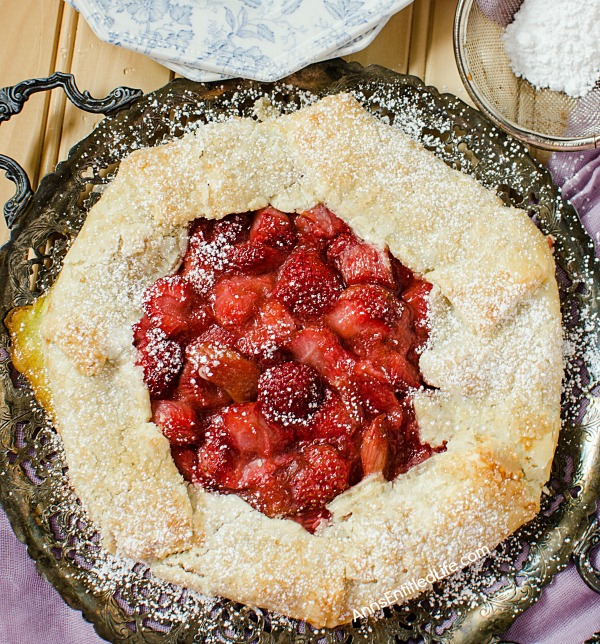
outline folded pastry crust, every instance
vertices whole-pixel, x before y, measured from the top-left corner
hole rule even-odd
[[[103,534],[105,548],[149,563],[158,576],[199,591],[274,610],[319,626],[334,626],[407,583],[484,546],[492,548],[537,513],[559,433],[562,366],[560,309],[552,255],[547,241],[523,211],[504,206],[498,197],[468,176],[450,168],[403,133],[369,115],[351,95],[338,94],[292,114],[264,122],[244,118],[205,125],[181,139],[156,148],[138,150],[122,162],[118,174],[88,216],[51,291],[36,308],[16,311],[9,320],[14,339],[13,360],[28,374],[63,438],[71,482]],[[431,339],[419,362],[425,381],[437,389],[415,394],[414,404],[423,440],[448,448],[391,482],[372,476],[337,497],[329,505],[333,520],[313,536],[292,520],[267,518],[237,496],[213,494],[185,483],[171,459],[168,441],[151,421],[150,400],[132,342],[132,325],[140,318],[142,291],[158,278],[175,271],[186,248],[188,223],[198,217],[215,218],[272,205],[286,212],[300,212],[322,202],[370,243],[385,246],[404,264],[434,284],[431,299]],[[32,370],[31,352],[37,354],[37,367]]]

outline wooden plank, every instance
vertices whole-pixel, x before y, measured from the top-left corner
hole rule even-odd
[[[88,90],[95,97],[103,97],[116,87],[122,85],[143,89],[147,92],[161,87],[171,79],[171,72],[163,66],[142,55],[106,43],[99,40],[83,18],[78,17],[71,70],[74,74],[78,87],[82,90]],[[62,129],[61,141],[58,157],[64,159],[72,145],[90,133],[103,117],[82,112],[69,103],[66,106]]]
[[[425,68],[425,82],[435,86],[442,92],[450,92],[472,105],[472,103],[460,78],[453,51],[453,22],[458,0],[432,0],[432,10]]]
[[[51,94],[41,155],[40,166],[40,178],[52,171],[57,164],[61,141],[62,129],[67,98],[65,92],[56,90]],[[58,71],[69,72],[71,68],[78,17],[78,13],[68,5],[64,5],[55,59],[54,70]]]
[[[364,66],[372,64],[382,65],[400,73],[406,73],[408,68],[411,28],[413,12],[412,4],[391,17],[387,23],[371,44],[363,50],[345,58],[345,60],[358,62]]]
[[[428,45],[429,45],[431,12],[432,0],[415,0],[413,7],[413,17],[411,27],[411,32],[408,65],[408,73],[417,76],[423,80],[425,76]]]
[[[0,43],[0,87],[12,85],[29,78],[45,76],[52,72],[63,4],[58,0],[0,0]],[[16,159],[28,172],[32,185],[36,185],[38,174],[42,139],[49,99],[48,93],[35,94],[28,102],[24,111],[0,127],[0,152]],[[0,207],[14,195],[14,186],[0,172]],[[0,217],[0,244],[8,240],[8,233],[2,217]]]

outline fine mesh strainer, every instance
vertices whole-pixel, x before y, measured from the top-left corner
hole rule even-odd
[[[454,22],[454,49],[460,75],[471,98],[485,114],[499,126],[514,136],[530,144],[543,149],[560,151],[589,149],[600,146],[600,79],[594,88],[583,97],[573,98],[564,93],[545,89],[537,89],[525,79],[516,77],[511,68],[502,39],[506,17],[510,18],[521,3],[517,0],[459,0]]]

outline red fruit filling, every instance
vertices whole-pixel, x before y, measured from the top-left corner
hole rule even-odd
[[[233,215],[218,221],[198,220],[191,226],[189,246],[178,273],[158,280],[144,293],[142,318],[134,327],[134,343],[152,401],[153,419],[171,443],[173,459],[185,479],[213,491],[237,494],[268,516],[295,519],[311,532],[330,516],[325,506],[340,493],[371,474],[382,473],[389,481],[429,457],[434,450],[420,440],[410,392],[424,386],[417,361],[428,336],[428,295],[431,287],[388,253],[357,238],[348,226],[322,204],[296,216],[268,207],[253,213]]]

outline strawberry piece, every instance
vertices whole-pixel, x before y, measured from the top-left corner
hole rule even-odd
[[[289,518],[303,526],[310,534],[314,534],[321,525],[328,522],[331,517],[331,513],[325,508],[319,508],[317,509],[312,509],[303,511],[290,517]]]
[[[293,252],[280,269],[273,295],[291,310],[293,314],[300,316],[315,316],[325,312],[334,304],[342,290],[338,277],[321,259],[318,252],[301,248]]]
[[[222,248],[242,241],[247,235],[248,228],[250,224],[251,214],[247,213],[239,214],[230,215],[214,222],[212,233],[210,240],[217,246]]]
[[[290,251],[296,244],[296,232],[293,224],[288,215],[270,206],[261,210],[257,211],[251,228],[249,237],[250,241],[256,244],[262,244],[271,247]]]
[[[212,237],[215,224],[215,220],[211,220],[203,218],[198,218],[191,223],[190,227],[189,240],[188,244],[193,244],[201,242],[208,242]]]
[[[171,454],[175,464],[183,478],[189,482],[196,482],[198,474],[198,458],[196,448],[184,446],[185,447],[171,446]]]
[[[202,338],[199,338],[186,347],[186,357],[192,365],[194,374],[224,389],[235,402],[243,402],[255,399],[257,391],[257,385],[260,371],[257,365],[234,350],[221,345],[211,343]]]
[[[344,235],[337,238],[328,249],[328,257],[340,272],[347,286],[358,284],[378,284],[393,290],[396,286],[389,251],[380,249],[375,246],[359,240],[353,235]]]
[[[333,213],[323,204],[319,204],[311,209],[304,212],[296,218],[295,223],[300,235],[301,242],[310,245],[322,243],[332,240],[338,235],[342,233],[350,233],[351,231],[347,224]]]
[[[418,334],[426,336],[421,339],[426,339],[428,326],[428,309],[429,296],[432,286],[430,283],[416,278],[407,289],[402,294],[402,299],[408,303],[413,313],[413,321]]]
[[[143,302],[143,307],[152,325],[158,327],[170,338],[176,338],[200,333],[207,326],[209,319],[207,310],[189,282],[181,276],[176,275],[159,279],[145,291]]]
[[[436,451],[445,451],[445,445],[434,450],[428,445],[420,442],[419,431],[412,404],[405,403],[400,413],[389,414],[387,418],[388,430],[388,442],[393,456],[390,460],[386,474],[386,478],[391,481],[399,474],[404,473],[425,460]]]
[[[307,365],[296,362],[287,362],[271,368],[261,374],[258,384],[258,394],[257,401],[262,415],[271,423],[284,427],[305,424],[316,412],[323,399],[322,383],[317,373]]]
[[[228,277],[223,275],[217,283],[214,290],[213,311],[215,318],[220,325],[235,327],[242,325],[251,317],[260,302],[269,292],[273,288],[274,280],[273,275],[268,275],[257,277],[242,275],[235,275]]]
[[[257,403],[247,403],[239,405],[232,405],[223,411],[223,427],[228,436],[228,442],[243,455],[250,455],[267,456],[279,452],[289,443],[293,436],[291,432],[269,425],[260,415]]]
[[[349,466],[334,447],[324,444],[308,444],[301,451],[300,467],[291,475],[290,483],[294,500],[298,511],[302,511],[322,507],[347,488],[349,481]]]
[[[414,273],[390,253],[389,256],[396,285],[399,292],[401,292],[408,288],[412,282],[416,279]]]
[[[322,375],[327,383],[336,390],[347,408],[354,423],[362,422],[362,412],[361,403],[351,377],[356,361],[353,355],[343,348],[337,337],[328,328],[306,327],[288,344],[288,348],[297,360],[314,368],[318,373]]]
[[[197,480],[204,488],[216,490],[236,489],[239,484],[239,475],[235,463],[237,456],[235,452],[228,442],[228,435],[223,429],[221,416],[212,418],[206,430],[204,443],[197,450],[198,460]]]
[[[185,361],[174,395],[176,400],[182,400],[191,404],[198,410],[208,410],[213,409],[227,405],[231,402],[231,398],[226,391],[215,385],[197,376],[194,368],[191,362]]]
[[[358,356],[378,360],[378,356],[383,355],[391,350],[406,356],[419,345],[419,341],[413,329],[412,320],[412,313],[409,306],[402,306],[402,312],[400,317],[392,328],[386,327],[385,333],[372,333],[361,332],[353,337],[345,338],[345,343],[352,352]]]
[[[375,473],[383,472],[386,468],[389,458],[389,450],[385,415],[381,415],[374,419],[366,430],[362,441],[360,453],[363,473],[365,477]]]
[[[234,349],[236,345],[237,339],[235,335],[229,330],[225,330],[217,324],[213,324],[204,331],[197,339],[203,342],[221,348],[227,348]]]
[[[359,357],[369,358],[382,344],[387,347],[387,342],[378,334],[360,334],[352,338],[345,339],[344,343],[350,350],[354,354]]]
[[[381,414],[389,413],[399,408],[399,403],[394,393],[394,389],[389,383],[385,375],[378,369],[373,366],[371,362],[365,360],[358,362],[355,368],[353,381],[356,387],[363,408],[369,417],[377,416]]]
[[[215,250],[212,244],[205,242],[200,242],[194,243],[190,242],[179,273],[181,276],[186,278],[198,294],[206,296],[213,287],[219,274],[222,270],[222,264],[227,260],[223,252],[219,250]]]
[[[294,509],[294,502],[288,480],[288,470],[295,460],[287,454],[282,454],[273,457],[256,459],[252,461],[245,467],[241,485],[245,488],[239,493],[249,504],[269,517],[282,517],[290,514]]]
[[[280,349],[290,341],[296,331],[296,322],[286,307],[276,300],[270,299],[261,305],[255,319],[248,329],[238,340],[237,347],[242,353],[250,357],[255,358],[264,364],[272,364],[277,361],[280,356]]]
[[[147,315],[143,314],[140,320],[132,326],[133,334],[133,340],[134,344],[138,349],[142,349],[148,343],[149,339],[148,333],[152,327],[152,324]]]
[[[159,400],[152,404],[152,419],[160,428],[171,444],[178,446],[191,445],[197,443],[201,440],[201,435],[200,426],[196,412],[190,404],[183,401]]]
[[[404,356],[398,352],[386,350],[381,346],[373,357],[377,359],[381,370],[396,392],[403,394],[407,393],[411,389],[419,389],[423,384],[419,370]]]
[[[376,335],[383,337],[389,334],[392,328],[398,321],[402,314],[402,304],[390,291],[377,285],[360,284],[346,289],[326,317],[327,324],[339,335],[345,339],[351,339],[360,335]]]
[[[231,267],[231,255],[237,246],[232,245],[244,237],[249,218],[245,215],[234,215],[215,222],[211,222],[211,225],[198,225],[190,239],[180,272],[181,276],[185,276],[199,294],[206,296],[213,287],[219,275],[225,270]]]
[[[161,329],[149,327],[138,344],[138,355],[137,364],[143,368],[143,380],[152,396],[161,396],[167,393],[176,379],[181,369],[183,362],[183,353],[179,344],[173,340],[169,340]],[[141,324],[134,333],[140,337],[142,333]]]
[[[406,355],[413,349],[419,346],[420,342],[413,327],[413,314],[409,306],[403,306],[402,315],[396,324],[386,340],[390,348],[399,353]]]
[[[324,401],[307,426],[297,429],[297,434],[300,439],[308,440],[323,439],[327,441],[335,441],[341,438],[350,437],[354,432],[356,425],[353,421],[344,403],[338,394],[327,388],[324,398]]]
[[[286,259],[287,253],[285,250],[262,243],[250,241],[231,247],[228,257],[231,267],[246,273],[260,274],[273,271],[280,267]]]
[[[338,268],[341,263],[341,259],[349,250],[361,242],[352,231],[348,231],[340,234],[329,243],[326,249],[327,260],[332,264]]]

